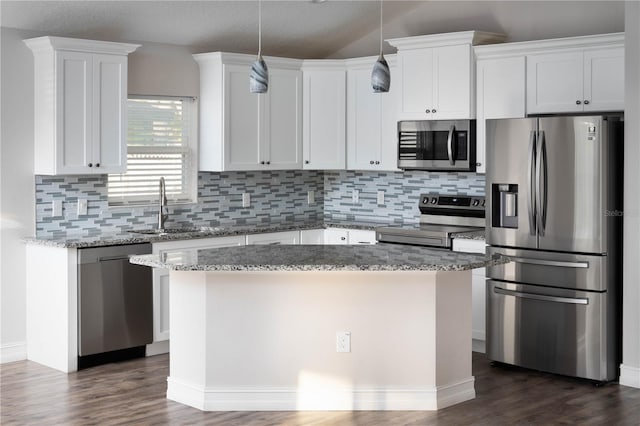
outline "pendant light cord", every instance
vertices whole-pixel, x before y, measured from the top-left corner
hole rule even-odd
[[[261,55],[261,14],[262,4],[262,0],[258,0],[259,4],[259,44],[258,57],[262,56]]]
[[[383,21],[383,0],[380,0],[380,54],[382,54],[383,33],[382,29]]]

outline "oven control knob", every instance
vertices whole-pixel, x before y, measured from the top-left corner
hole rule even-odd
[[[436,204],[437,202],[437,198],[432,198],[431,200],[431,204]]]
[[[429,199],[428,197],[424,197],[423,200],[423,204],[428,204],[429,200]]]
[[[472,203],[472,204],[474,207],[479,205],[479,200],[475,199],[474,199]]]
[[[485,200],[483,200],[482,203],[482,207],[485,207]]]

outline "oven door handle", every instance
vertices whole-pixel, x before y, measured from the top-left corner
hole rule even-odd
[[[453,166],[455,162],[454,154],[453,141],[453,135],[455,131],[455,125],[451,125],[449,131],[447,141],[447,151],[449,162],[450,165]]]
[[[494,287],[494,293],[516,297],[528,299],[571,304],[588,305],[589,300],[585,298],[570,298],[554,296],[542,295],[530,293],[514,291],[506,289],[499,287]]]

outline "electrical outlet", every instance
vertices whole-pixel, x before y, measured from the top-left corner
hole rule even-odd
[[[315,203],[315,194],[314,190],[309,190],[307,196],[308,194],[308,205],[311,205]]]
[[[77,212],[78,216],[83,215],[87,215],[88,207],[88,201],[85,199],[78,199],[77,210]]]
[[[242,196],[242,207],[245,208],[250,207],[250,194],[248,193],[243,193]]]
[[[53,200],[52,203],[52,212],[51,217],[59,217],[63,215],[62,213],[63,209],[63,201],[61,200]]]
[[[383,191],[377,191],[377,204],[380,205],[384,205],[385,201],[385,192]]]
[[[354,189],[352,193],[352,202],[354,203],[358,203],[359,201],[359,191]]]
[[[350,332],[338,331],[336,334],[336,352],[341,353],[346,353],[351,352],[350,342],[351,334]]]

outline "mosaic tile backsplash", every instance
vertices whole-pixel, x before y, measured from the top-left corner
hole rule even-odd
[[[169,219],[166,223],[167,227],[176,226],[212,227],[221,226],[272,224],[296,221],[349,220],[379,223],[414,223],[419,221],[418,200],[420,193],[434,192],[456,194],[484,195],[484,176],[470,173],[326,171],[264,171],[252,172],[198,173],[198,203],[169,206]],[[103,232],[115,232],[134,229],[157,227],[157,206],[133,207],[109,207],[107,196],[107,175],[86,176],[36,176],[36,237],[65,236],[71,234],[91,236]],[[53,199],[63,200],[63,217],[50,217]],[[88,200],[88,215],[77,216],[77,203],[79,198]],[[242,195],[245,191],[250,194],[251,202],[250,207],[242,208]],[[306,202],[308,190],[315,190],[315,202],[310,205]],[[377,191],[384,191],[384,205],[377,205]],[[359,201],[354,203],[352,197],[354,189],[359,191]]]
[[[262,171],[254,172],[198,173],[198,204],[169,205],[169,218],[166,223],[166,227],[192,226],[197,227],[206,226],[210,227],[239,225],[272,224],[295,221],[323,221],[323,173],[316,171]],[[63,236],[70,234],[93,235],[102,232],[111,232],[157,227],[157,206],[133,207],[109,207],[107,193],[107,175],[90,176],[36,176],[36,237]],[[63,199],[63,217],[51,217],[53,199]],[[88,200],[88,215],[77,216],[78,197]],[[245,192],[250,194],[250,207],[242,208],[242,196]],[[315,191],[315,203],[307,204],[307,193],[310,189]]]
[[[324,175],[324,212],[325,220],[348,220],[383,223],[419,223],[420,213],[418,209],[419,194],[426,193],[484,195],[485,176],[472,173],[440,173],[417,171],[403,172],[326,171]],[[384,205],[377,205],[377,191],[384,191]],[[354,190],[358,190],[358,202],[354,204],[352,196]]]

